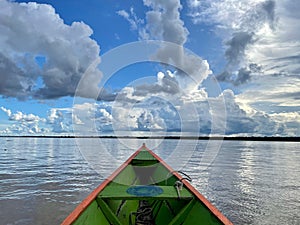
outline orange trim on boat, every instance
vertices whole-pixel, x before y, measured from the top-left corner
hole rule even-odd
[[[150,153],[155,158],[174,175],[179,179],[181,179],[182,183],[207,207],[220,221],[226,225],[233,225],[233,223],[226,217],[211,203],[201,194],[187,181],[184,179],[182,179],[182,176],[171,168],[168,164],[157,155],[151,150],[144,146]]]
[[[75,209],[61,224],[62,225],[71,225],[92,202],[104,188],[105,187],[125,168],[140,151],[144,148],[146,148],[144,143],[142,147],[141,147],[132,155],[115,171],[106,179],[85,199],[78,205]]]

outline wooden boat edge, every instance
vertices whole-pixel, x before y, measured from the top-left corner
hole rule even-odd
[[[93,191],[77,206],[61,224],[62,225],[69,225],[73,223],[83,212],[92,202],[103,189],[120,173],[132,160],[132,159],[136,157],[136,156],[142,149],[147,148],[148,151],[148,148],[144,145],[143,145],[134,153],[119,167],[107,178]]]
[[[183,180],[182,177],[179,173],[175,171],[163,160],[151,150],[144,146],[150,153],[150,154],[154,157],[174,175],[179,179],[181,179],[182,183],[200,200],[200,201],[225,225],[233,225],[233,223],[226,217],[210,202],[199,192],[187,181],[184,178]]]

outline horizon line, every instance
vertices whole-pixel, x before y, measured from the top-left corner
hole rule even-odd
[[[117,139],[117,138],[124,139],[175,139],[198,140],[238,140],[261,141],[283,141],[300,142],[300,136],[182,136],[178,135],[170,136],[151,136],[153,137],[145,136],[123,136],[109,135],[105,136],[99,135],[88,135],[84,136],[76,135],[47,135],[43,136],[39,135],[0,135],[0,138],[108,138]]]

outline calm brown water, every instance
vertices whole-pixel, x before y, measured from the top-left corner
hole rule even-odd
[[[74,209],[76,205],[92,191],[111,170],[106,168],[116,167],[127,158],[144,142],[173,167],[189,174],[193,179],[192,184],[236,225],[252,224],[257,225],[277,224],[300,225],[300,154],[299,143],[233,141],[215,142],[222,147],[214,159],[208,168],[204,167],[202,159],[206,157],[204,151],[207,147],[207,141],[201,141],[197,142],[189,140],[131,140],[103,139],[99,145],[99,139],[86,139],[84,144],[80,148],[74,139],[52,138],[0,138],[0,223],[4,225],[13,224],[27,225],[31,224],[46,225],[60,224],[65,217]],[[101,159],[97,165],[90,161],[84,160],[89,158],[88,153],[96,155]],[[181,149],[175,155],[173,149]],[[108,164],[104,157],[109,158]],[[97,168],[97,172],[92,168]]]

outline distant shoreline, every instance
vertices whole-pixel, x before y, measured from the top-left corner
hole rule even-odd
[[[249,136],[250,137],[244,136],[232,137],[224,136],[226,137],[218,136],[213,137],[203,136],[168,136],[162,137],[164,136],[155,136],[151,137],[143,136],[50,136],[52,135],[46,136],[34,136],[22,135],[18,136],[10,135],[8,136],[0,136],[0,138],[94,138],[109,139],[107,138],[114,139],[170,139],[197,140],[219,140],[248,141],[274,141],[295,142],[300,142],[300,137],[272,137],[274,136],[269,137],[265,136],[263,137]]]

